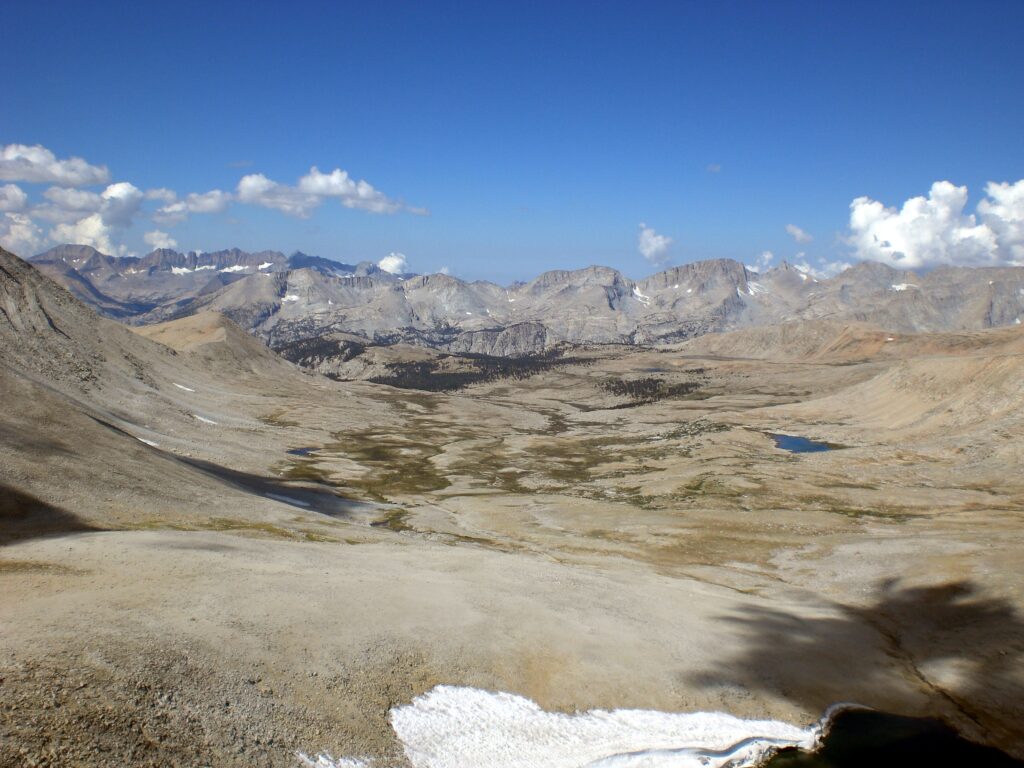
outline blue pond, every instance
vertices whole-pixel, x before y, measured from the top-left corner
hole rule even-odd
[[[799,453],[809,453],[826,451],[831,450],[835,447],[827,443],[814,441],[803,437],[771,433],[769,436],[774,440],[776,447],[790,452]]]

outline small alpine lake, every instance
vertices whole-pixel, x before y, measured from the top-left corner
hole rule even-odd
[[[828,451],[841,447],[836,445],[812,440],[804,437],[798,436],[775,433],[768,433],[768,436],[772,438],[777,448],[794,453],[811,453]]]

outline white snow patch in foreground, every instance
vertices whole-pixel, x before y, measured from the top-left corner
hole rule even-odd
[[[294,294],[288,294],[281,300],[284,302],[294,302],[299,300],[299,296]]]
[[[159,444],[144,438],[136,437],[137,440],[149,446],[154,448],[159,447]]]
[[[189,274],[193,272],[193,270],[186,267],[172,267],[171,270],[172,274],[177,275],[182,275]]]
[[[363,760],[347,758],[336,759],[327,754],[320,754],[316,758],[312,758],[301,752],[297,754],[300,764],[309,768],[370,768],[371,762]]]
[[[389,719],[411,765],[415,768],[613,768],[738,768],[755,764],[774,748],[792,745],[813,750],[822,735],[820,725],[803,728],[780,721],[764,720],[743,720],[721,712],[673,713],[643,710],[596,710],[575,714],[549,713],[525,697],[504,693],[495,693],[467,687],[439,686],[405,706],[392,708]],[[315,768],[355,768],[368,763],[333,761],[324,754],[314,760],[300,753],[298,759]]]
[[[216,269],[216,265],[205,265],[201,266],[197,266],[194,270],[195,272],[207,270],[212,270]]]
[[[895,291],[900,292],[907,290],[909,288],[918,288],[918,286],[914,284],[904,283],[898,284],[892,284],[891,289]]]
[[[1016,326],[1017,325],[1021,325],[1022,323],[1021,318],[1017,317],[1014,322]]]
[[[642,293],[637,286],[634,286],[632,290],[633,296],[644,305],[650,305],[650,297]]]
[[[273,266],[273,262],[263,262],[265,263],[261,263],[258,267],[258,270],[263,270]]]
[[[890,336],[886,338],[886,342],[892,342],[896,339],[895,338]]]
[[[174,383],[174,386],[182,390],[189,392],[195,392],[195,390],[186,386],[182,385],[178,383]]]
[[[217,426],[218,422],[212,420],[204,417],[197,414],[193,414],[194,418],[204,423]]]
[[[289,504],[296,505],[303,507],[308,507],[311,505],[304,501],[292,497],[270,493],[266,493],[266,497],[278,501]]]

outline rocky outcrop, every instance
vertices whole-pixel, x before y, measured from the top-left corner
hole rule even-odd
[[[830,279],[818,278],[806,268],[785,264],[761,273],[731,259],[714,259],[672,267],[637,282],[608,267],[547,271],[530,282],[501,286],[483,281],[467,282],[448,275],[394,275],[369,262],[349,265],[298,252],[289,257],[274,251],[249,253],[236,249],[206,253],[159,250],[140,258],[113,258],[84,246],[61,246],[35,258],[39,268],[102,313],[137,324],[163,321],[207,310],[219,311],[271,344],[287,344],[328,334],[347,334],[371,344],[406,343],[445,351],[507,356],[535,355],[561,342],[659,344],[683,341],[703,334],[803,320],[838,319],[867,322],[896,331],[930,331],[976,329],[1015,324],[1024,317],[1024,267],[937,269],[922,276],[874,263],[861,263]]]
[[[534,322],[514,324],[510,327],[462,333],[445,347],[449,352],[479,354],[504,357],[520,357],[542,353],[558,342],[543,324]]]

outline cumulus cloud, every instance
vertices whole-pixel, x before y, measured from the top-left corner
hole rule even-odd
[[[100,194],[84,190],[58,187],[54,186],[46,190],[43,194],[45,198],[53,203],[59,210],[69,212],[94,212],[99,210],[102,205],[102,198]]]
[[[26,257],[38,252],[42,249],[44,238],[42,230],[26,214],[14,212],[8,212],[0,215],[0,246],[20,256]]]
[[[442,266],[438,271],[437,273],[442,275],[446,275],[446,276],[451,274],[451,269],[447,266]]]
[[[129,182],[118,182],[107,186],[100,194],[79,190],[52,187],[43,194],[51,204],[32,210],[34,215],[57,222],[48,235],[56,243],[71,243],[89,245],[107,254],[120,255],[127,253],[127,249],[118,242],[123,231],[132,226],[141,209],[146,196],[142,191]]]
[[[98,193],[79,189],[58,187],[54,186],[46,190],[43,195],[47,202],[33,207],[30,212],[33,217],[55,223],[72,223],[80,219],[85,215],[99,211],[103,206],[103,197]]]
[[[797,243],[803,243],[810,242],[814,237],[795,224],[787,224],[785,228],[787,233],[792,236]]]
[[[1024,264],[1024,179],[1013,184],[989,182],[986,187],[987,198],[980,201],[977,207],[978,212],[984,222],[995,234],[998,243],[1003,252],[1003,258],[1013,263]]]
[[[143,192],[129,182],[120,182],[109,185],[100,195],[102,201],[100,212],[104,224],[110,227],[125,228],[131,226],[134,216],[138,213],[145,198]]]
[[[965,213],[969,190],[964,186],[957,186],[948,181],[936,181],[931,187],[927,197],[920,196],[908,199],[899,210],[866,197],[860,197],[851,202],[849,242],[858,258],[875,260],[903,269],[925,268],[942,264],[963,265],[990,265],[1004,263],[1024,263],[1024,179],[1012,184],[990,182],[986,188],[987,197],[977,205],[977,215]]]
[[[0,187],[0,212],[17,212],[22,210],[26,207],[27,201],[27,195],[21,188],[14,184],[7,184]]]
[[[68,187],[104,184],[109,183],[110,173],[106,166],[95,166],[76,156],[59,160],[52,151],[40,145],[9,144],[0,148],[0,180],[17,181],[32,183],[48,183]]]
[[[158,230],[154,230],[145,233],[143,239],[148,245],[154,249],[173,249],[177,247],[178,243],[168,233]]]
[[[822,258],[818,260],[818,267],[812,271],[819,277],[830,278],[839,274],[853,266],[850,262],[840,260],[832,261]]]
[[[299,190],[318,196],[338,198],[344,207],[364,210],[375,213],[394,213],[402,209],[402,204],[388,198],[365,180],[352,180],[346,171],[335,169],[327,175],[321,172],[314,165],[308,174],[300,179],[298,185]]]
[[[811,264],[805,259],[805,254],[801,252],[797,254],[791,264],[794,268],[803,273],[812,276],[817,279],[826,279],[834,277],[852,266],[851,263],[844,261],[830,261],[824,258],[819,258],[817,262],[817,267]]]
[[[296,188],[273,181],[262,174],[245,175],[237,185],[236,194],[240,202],[279,210],[286,214],[300,218],[308,218],[316,207],[320,204],[320,200],[316,195],[301,192]]]
[[[323,173],[314,165],[307,174],[300,178],[295,187],[273,181],[262,174],[248,174],[241,179],[236,190],[240,202],[276,209],[286,214],[300,218],[308,218],[326,199],[337,199],[344,207],[382,214],[392,214],[402,210],[421,215],[429,213],[425,209],[413,207],[389,198],[366,181],[352,179],[346,171],[335,169],[329,173]]]
[[[769,250],[764,250],[755,260],[753,264],[746,265],[746,268],[750,271],[757,272],[759,273],[769,269],[774,258],[774,254]]]
[[[641,223],[638,238],[638,250],[647,261],[655,265],[663,263],[668,259],[668,250],[672,242],[672,238],[659,234],[645,224]]]
[[[34,201],[16,184],[0,185],[0,214],[21,214],[25,216],[3,218],[1,232],[6,242],[37,245],[45,241],[39,223],[49,222],[48,236],[52,241],[88,244],[110,254],[121,254],[127,250],[119,241],[140,217],[159,225],[144,234],[145,243],[157,248],[174,240],[158,226],[183,223],[191,214],[224,212],[233,200],[279,210],[291,216],[306,218],[325,201],[333,199],[348,208],[383,214],[403,211],[428,216],[430,211],[392,199],[365,180],[355,179],[339,167],[326,174],[314,166],[292,186],[278,183],[260,173],[248,174],[239,181],[236,192],[215,189],[201,193],[192,193],[180,198],[174,190],[162,186],[143,190],[126,181],[110,183],[110,171],[104,166],[93,165],[78,157],[59,158],[43,145],[0,144],[0,180],[52,185]],[[80,188],[94,185],[106,185],[101,193]]]
[[[384,271],[393,274],[403,274],[408,272],[408,263],[405,255],[397,252],[392,252],[378,261],[378,267]]]
[[[104,223],[102,215],[95,213],[71,223],[61,223],[53,227],[50,232],[50,240],[59,243],[71,243],[91,246],[97,250],[109,255],[114,255],[124,252],[124,247],[116,248],[111,238],[111,227]]]
[[[160,187],[146,190],[145,196],[147,200],[156,200],[167,204],[175,202],[177,199],[177,194],[171,189]]]
[[[219,213],[225,211],[233,196],[229,193],[221,190],[214,189],[204,193],[191,193],[182,200],[177,200],[175,196],[154,214],[154,221],[165,224],[174,224],[181,223],[192,213]]]

